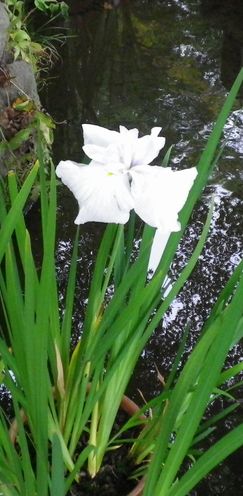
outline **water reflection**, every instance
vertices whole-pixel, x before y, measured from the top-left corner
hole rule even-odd
[[[111,10],[101,9],[101,2],[94,2],[98,9],[79,12],[80,2],[71,2],[71,7],[74,14],[71,19],[71,32],[62,54],[62,61],[56,71],[53,85],[49,87],[47,98],[47,106],[58,122],[64,122],[58,128],[55,149],[56,159],[71,158],[78,161],[82,160],[81,145],[82,141],[81,126],[83,122],[98,123],[107,127],[117,128],[121,122],[128,127],[138,126],[144,134],[154,125],[162,125],[167,141],[167,145],[176,144],[172,163],[177,167],[187,167],[196,163],[225,96],[225,90],[220,80],[220,53],[223,35],[218,26],[214,27],[208,19],[200,17],[199,2],[193,1],[183,2],[167,1],[143,2],[134,0],[122,2],[118,8]],[[237,176],[238,165],[236,159],[238,141],[237,137],[230,142],[230,153],[231,163],[227,163],[228,168]],[[219,176],[219,181],[228,177],[224,165],[224,174]]]
[[[169,143],[191,138],[193,129],[195,133],[200,131],[204,123],[213,119],[223,100],[222,87],[219,83],[219,70],[215,58],[211,58],[206,46],[215,41],[203,33],[206,29],[195,10],[185,11],[181,1],[176,4],[168,2],[154,2],[144,14],[146,6],[143,2],[122,2],[121,7],[111,11],[101,10],[90,11],[85,15],[74,15],[71,22],[71,36],[62,53],[63,61],[58,70],[57,79],[53,86],[54,95],[49,87],[48,108],[51,108],[58,121],[68,121],[59,130],[59,139],[67,149],[65,155],[80,156],[80,124],[87,121],[108,126],[117,127],[121,122],[129,127],[135,124],[144,132],[159,123],[163,126]],[[205,74],[214,74],[214,91],[209,92],[212,81],[205,78]]]
[[[242,29],[243,9],[243,4],[241,0],[201,0],[201,12],[206,18],[210,19],[211,25],[223,31],[221,51],[221,79],[226,88],[230,89],[240,69],[243,65],[243,33]],[[243,95],[243,90],[241,93],[241,98]]]
[[[226,30],[237,32],[234,26],[241,8],[239,2],[211,2],[204,0],[170,1],[126,0],[114,9],[103,8],[104,2],[83,2],[80,11],[80,2],[71,1],[70,35],[62,52],[62,61],[56,70],[54,83],[47,88],[46,105],[56,120],[64,123],[58,126],[54,151],[56,160],[68,158],[79,161],[83,160],[81,128],[82,122],[91,122],[115,129],[121,123],[129,127],[139,127],[144,134],[154,125],[162,125],[168,146],[175,142],[171,165],[182,168],[195,165],[210,133],[219,109],[225,98],[226,90],[221,81],[221,50]],[[234,268],[235,262],[242,254],[242,216],[238,214],[242,209],[241,164],[243,145],[243,111],[237,110],[232,113],[225,129],[224,140],[224,153],[202,202],[195,213],[197,221],[191,224],[177,259],[175,270],[180,270],[187,257],[184,247],[191,248],[196,240],[206,213],[207,199],[216,190],[218,201],[212,233],[203,256],[203,269],[199,267],[193,279],[194,289],[191,293],[184,291],[183,315],[195,313],[194,333],[198,333],[201,323],[220,288]],[[65,209],[60,205],[59,214],[61,218],[59,254],[61,267],[60,278],[65,274],[62,259],[70,250],[70,231],[77,207],[73,198],[65,189],[61,194]],[[168,316],[166,322],[166,339],[165,354],[152,339],[152,356],[159,353],[162,367],[166,356],[172,357],[183,329],[182,320],[177,325],[173,314],[173,331],[169,331]],[[84,226],[81,241],[83,262],[86,269],[91,263],[90,253],[94,251],[100,236],[100,226]],[[84,287],[89,287],[90,271],[81,274]],[[163,328],[154,339],[165,339]],[[145,367],[151,371],[150,361],[147,355]],[[217,13],[221,14],[214,23],[213,12]],[[223,31],[223,24],[231,27]]]

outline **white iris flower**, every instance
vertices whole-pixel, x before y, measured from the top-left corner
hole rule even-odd
[[[153,127],[150,135],[139,138],[137,129],[128,130],[120,125],[120,132],[112,131],[95,125],[83,124],[84,143],[83,150],[91,160],[90,165],[78,164],[69,160],[60,162],[56,169],[56,174],[73,193],[79,204],[79,213],[75,220],[76,224],[92,221],[123,224],[127,222],[132,208],[144,222],[158,229],[158,235],[154,238],[166,240],[171,232],[180,230],[178,215],[184,204],[197,174],[196,168],[179,171],[173,171],[169,168],[149,165],[159,153],[165,142],[165,137],[159,137],[161,127]]]

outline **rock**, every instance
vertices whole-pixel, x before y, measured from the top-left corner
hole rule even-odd
[[[4,116],[5,109],[8,109],[12,102],[18,97],[28,96],[32,100],[39,106],[40,102],[37,90],[36,82],[33,71],[30,65],[24,61],[17,61],[6,65],[4,69],[7,75],[7,79],[3,86],[0,89],[0,113]],[[13,160],[13,153],[10,151],[4,151],[0,150],[0,175],[5,176],[8,172],[10,160]],[[23,150],[16,151],[15,150],[16,158]],[[0,135],[0,144],[2,139]],[[18,160],[16,160],[16,165],[18,164]],[[4,135],[4,127],[2,131]]]
[[[12,102],[19,97],[26,97],[35,102],[38,108],[40,106],[40,102],[37,90],[37,86],[33,69],[26,61],[20,60],[13,61],[13,53],[8,48],[8,31],[10,23],[7,11],[3,3],[0,0],[0,119],[1,121],[0,126],[1,130],[0,141],[0,175],[4,176],[12,166],[12,162],[15,169],[19,168],[24,159],[23,158],[27,152],[33,152],[34,143],[32,138],[23,143],[20,147],[12,152],[12,150],[7,150],[3,142],[9,139],[22,128],[24,129],[24,122],[19,122],[15,115],[11,118],[11,112],[14,113],[14,111],[11,107]]]
[[[30,99],[34,101],[38,106],[40,103],[39,97],[38,95],[36,82],[33,71],[31,67],[27,62],[20,60],[7,65],[6,68],[9,74],[9,80],[5,83],[4,87],[0,87],[0,109],[10,105],[12,101],[19,97],[27,96]]]
[[[4,55],[6,45],[8,38],[8,32],[9,24],[10,24],[7,12],[5,7],[3,3],[1,1],[0,4],[0,60],[2,60]]]

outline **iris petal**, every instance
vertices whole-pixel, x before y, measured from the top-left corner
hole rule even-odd
[[[117,174],[110,173],[108,169],[96,164],[85,165],[76,163],[71,161],[61,161],[56,169],[57,176],[61,178],[62,182],[71,190],[78,202],[80,210],[75,220],[75,224],[79,224],[91,221],[111,223],[119,223],[123,224],[127,222],[129,218],[130,211],[133,207],[133,200],[130,191],[130,187],[128,175],[119,173]]]
[[[104,148],[104,147],[92,144],[88,144],[83,146],[83,149],[87,156],[93,160],[100,163],[101,164],[106,164],[110,162],[119,162],[120,160],[120,152],[119,147],[112,144]]]
[[[151,130],[151,135],[153,136],[158,137],[158,136],[162,129],[161,127],[153,127]]]
[[[134,166],[145,164],[149,164],[156,158],[160,151],[164,147],[165,141],[165,137],[157,137],[156,132],[149,135],[143,137],[138,139],[134,144],[133,156],[131,165]],[[160,128],[153,128],[159,132]]]
[[[157,229],[155,233],[150,253],[150,256],[148,266],[148,270],[152,270],[154,272],[158,266],[166,246],[171,233],[171,232],[158,229]]]
[[[134,141],[138,139],[139,132],[137,128],[134,128],[129,130],[124,126],[119,126],[120,134],[125,136]]]
[[[120,132],[112,131],[96,125],[84,124],[83,126],[84,144],[83,149],[89,158],[98,161],[103,164],[105,164],[109,161],[119,161],[124,164],[125,169],[133,166],[147,164],[151,163],[163,147],[165,143],[165,138],[158,136],[161,130],[161,127],[153,127],[150,135],[147,135],[141,138],[138,138],[138,129],[136,128],[129,130],[125,126],[120,126]]]
[[[84,145],[94,144],[95,145],[105,147],[109,146],[111,144],[116,143],[120,141],[120,133],[116,131],[109,130],[100,126],[89,124],[84,124],[82,125],[83,131]]]
[[[182,208],[187,198],[190,189],[197,174],[196,168],[193,168],[180,171],[172,171],[172,169],[146,165],[132,168],[129,173],[132,179],[131,188],[132,195],[134,199],[134,207],[136,212],[145,222],[153,227],[161,228],[159,229],[170,232],[180,230],[180,224],[178,220],[178,214]]]

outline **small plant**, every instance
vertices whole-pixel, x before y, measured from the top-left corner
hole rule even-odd
[[[50,148],[53,140],[53,129],[55,126],[51,118],[46,114],[37,108],[36,104],[28,98],[24,97],[17,99],[9,106],[0,112],[0,117],[1,135],[2,139],[0,143],[0,152],[5,158],[5,166],[7,170],[16,170],[18,173],[18,178],[21,184],[28,173],[30,164],[37,159],[39,143],[42,142],[42,151],[45,155],[45,163],[51,162]]]
[[[37,60],[43,50],[40,44],[32,41],[26,29],[25,24],[24,15],[25,17],[24,3],[23,1],[7,0],[5,2],[10,21],[9,44],[9,48],[13,51],[15,60],[20,58],[31,64],[34,69],[37,70]]]
[[[13,51],[15,60],[19,59],[19,58],[31,64],[35,72],[36,72],[41,59],[45,58],[45,47],[41,44],[32,40],[27,29],[26,24],[29,14],[26,13],[26,6],[24,1],[20,0],[5,0],[5,3],[10,20],[9,41],[9,48]],[[46,13],[52,17],[60,14],[66,16],[68,12],[68,8],[65,2],[59,2],[56,0],[35,0],[35,7],[41,11]]]
[[[35,0],[34,3],[37,9],[41,11],[53,15],[51,16],[60,14],[64,16],[65,18],[68,14],[68,6],[65,1],[51,0]]]

